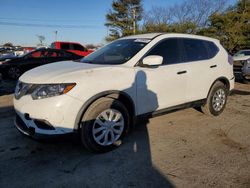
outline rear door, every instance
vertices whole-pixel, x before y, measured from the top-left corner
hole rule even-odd
[[[219,50],[216,45],[212,42],[198,39],[184,38],[181,40],[182,46],[183,62],[188,64],[190,68],[188,76],[187,89],[187,97],[188,101],[194,101],[206,98],[211,85],[215,80],[217,76],[218,68],[219,64],[214,57],[218,52]]]

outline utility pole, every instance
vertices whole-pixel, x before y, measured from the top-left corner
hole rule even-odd
[[[57,41],[57,35],[58,31],[54,31],[55,35],[55,41]]]
[[[133,33],[135,36],[136,32],[136,7],[134,7],[132,8],[133,22]]]

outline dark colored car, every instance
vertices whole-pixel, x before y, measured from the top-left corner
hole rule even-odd
[[[3,78],[17,79],[17,78],[21,76],[21,74],[33,68],[50,63],[67,60],[77,60],[82,58],[82,57],[73,53],[67,51],[52,49],[39,49],[34,51],[33,51],[21,56],[19,56],[15,58],[9,59],[4,60],[6,61],[0,61],[0,74],[1,72]]]

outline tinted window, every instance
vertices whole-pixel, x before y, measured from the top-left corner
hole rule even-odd
[[[72,44],[73,49],[71,50],[74,50],[85,51],[84,47],[80,45],[76,44]]]
[[[244,56],[250,55],[250,51],[242,51],[242,54],[246,55]]]
[[[68,43],[62,43],[60,44],[61,48],[61,49],[68,50],[70,49],[70,44]]]
[[[158,55],[163,57],[163,64],[171,64],[180,63],[181,59],[180,56],[181,56],[178,43],[179,39],[167,39],[163,41],[162,41],[154,47],[153,48],[147,55],[147,56],[152,55]]]
[[[212,58],[217,54],[219,50],[217,46],[212,42],[208,41],[204,41],[205,44],[207,48],[208,58]]]
[[[204,41],[203,40],[191,39],[182,39],[183,49],[185,51],[185,55],[183,60],[184,62],[195,61],[204,60],[210,58],[208,57],[207,48]]]

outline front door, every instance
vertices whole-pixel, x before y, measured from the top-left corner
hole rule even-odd
[[[166,108],[178,105],[187,102],[187,97],[186,93],[187,87],[187,79],[189,71],[188,64],[181,64],[181,57],[179,47],[179,39],[173,38],[169,38],[171,39],[166,39],[160,42],[153,47],[147,55],[159,55],[163,57],[163,64],[158,67],[146,67],[138,66],[136,75],[137,89],[137,109],[138,115],[152,112]]]

